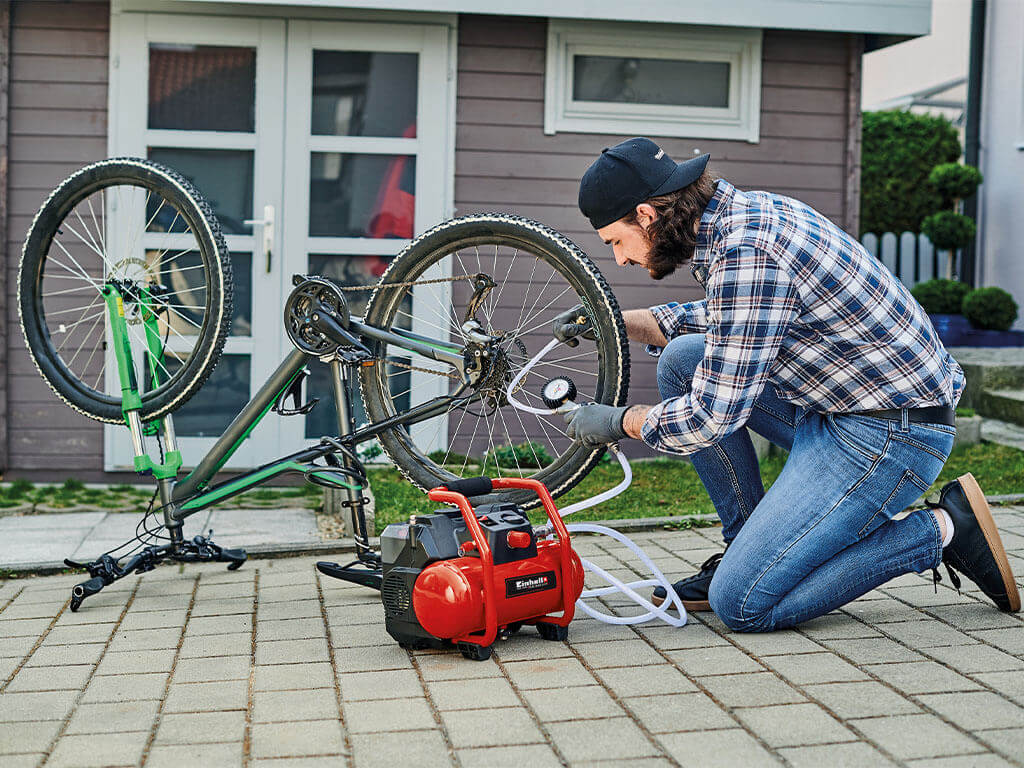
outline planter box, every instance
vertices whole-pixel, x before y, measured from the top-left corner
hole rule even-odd
[[[974,329],[963,315],[935,314],[928,315],[944,346],[949,347],[961,346],[968,347],[1024,347],[1024,331],[1002,331]]]
[[[1024,347],[1024,331],[1004,331],[972,329],[963,336],[966,340],[963,345],[974,347]]]

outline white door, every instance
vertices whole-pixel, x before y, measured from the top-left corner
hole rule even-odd
[[[234,309],[231,335],[214,373],[197,395],[173,416],[185,466],[194,465],[292,347],[283,332],[282,313],[293,273],[319,272],[348,283],[371,281],[411,236],[444,218],[450,207],[449,161],[451,85],[447,79],[448,29],[438,25],[406,25],[119,13],[112,38],[114,61],[110,103],[110,155],[146,156],[176,169],[192,180],[212,205],[223,228],[234,266]],[[336,433],[326,366],[315,364],[310,388],[323,402],[307,417],[266,417],[225,465],[229,470],[252,467],[299,448],[311,437]],[[124,427],[106,427],[106,469],[130,468],[133,454]],[[271,230],[258,223],[272,217]]]

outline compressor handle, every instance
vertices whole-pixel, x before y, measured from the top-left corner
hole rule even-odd
[[[491,493],[493,489],[493,481],[488,477],[482,476],[446,482],[444,487],[453,492],[462,494],[467,497],[473,497],[485,495]]]

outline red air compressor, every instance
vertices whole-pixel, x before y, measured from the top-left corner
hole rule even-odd
[[[444,647],[455,643],[466,658],[477,660],[489,659],[492,644],[499,635],[509,636],[526,624],[535,624],[544,640],[564,640],[583,586],[584,574],[580,559],[572,549],[568,532],[545,485],[535,480],[512,478],[491,479],[483,477],[456,481],[429,491],[430,500],[455,505],[459,510],[440,510],[432,514],[414,516],[409,523],[388,525],[381,536],[382,588],[386,630],[405,648]],[[513,503],[491,503],[472,508],[468,498],[512,488],[533,490],[538,495],[557,536],[557,540],[538,540],[523,510]]]

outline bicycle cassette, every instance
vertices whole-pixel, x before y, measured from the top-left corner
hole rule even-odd
[[[349,326],[350,315],[346,300],[337,285],[323,277],[313,276],[302,279],[291,292],[285,304],[284,322],[287,335],[296,348],[311,355],[321,356],[330,354],[342,346],[338,341],[330,338],[316,327],[316,316],[322,313],[329,315],[338,325],[347,330]]]

